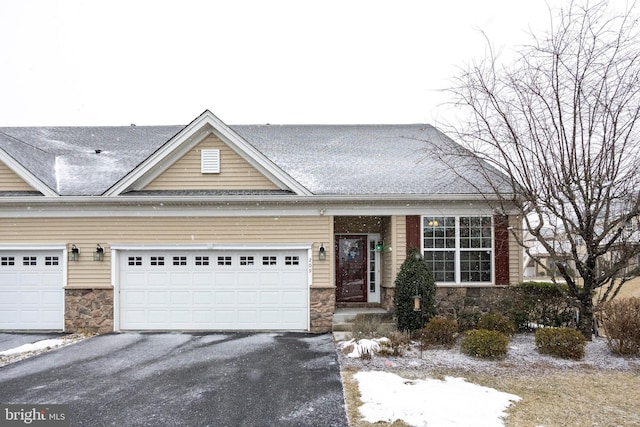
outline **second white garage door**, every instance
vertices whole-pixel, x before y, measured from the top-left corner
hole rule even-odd
[[[308,254],[306,250],[192,250],[152,251],[122,250],[118,257],[120,301],[119,308],[120,330],[309,330]]]

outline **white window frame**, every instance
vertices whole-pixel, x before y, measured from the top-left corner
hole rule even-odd
[[[436,252],[443,251],[450,251],[454,252],[454,281],[448,282],[436,281],[436,286],[462,286],[466,287],[471,286],[484,286],[495,285],[495,225],[493,215],[481,213],[458,213],[454,214],[444,213],[434,213],[421,216],[420,229],[421,254],[424,256],[425,252],[430,251]],[[479,218],[489,218],[491,222],[490,231],[491,229],[491,248],[462,248],[460,244],[460,217]],[[455,218],[455,248],[425,248],[424,241],[425,225],[425,218],[429,219],[434,217],[443,218]],[[486,250],[490,252],[491,274],[490,281],[470,282],[463,282],[461,279],[461,253],[480,250]]]

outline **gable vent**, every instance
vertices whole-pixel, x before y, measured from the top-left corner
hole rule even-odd
[[[204,173],[220,173],[220,149],[201,149],[201,171],[204,175]]]

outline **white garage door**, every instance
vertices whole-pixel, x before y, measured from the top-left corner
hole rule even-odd
[[[64,322],[63,315],[63,265],[62,251],[21,251],[1,250],[0,255],[0,330],[62,330]]]
[[[309,304],[307,250],[284,251],[280,250],[250,250],[136,251],[127,250],[119,252],[120,330],[308,330]]]

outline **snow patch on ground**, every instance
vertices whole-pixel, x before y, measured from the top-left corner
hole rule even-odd
[[[33,343],[29,343],[5,350],[0,352],[0,367],[52,350],[61,347],[75,343],[90,337],[89,335],[75,334],[71,335],[66,335],[62,337],[40,340]]]
[[[446,377],[442,380],[433,379],[419,380],[409,380],[389,372],[371,371],[360,371],[353,376],[358,382],[363,405],[359,408],[363,419],[371,423],[382,422],[391,423],[399,419],[412,426],[469,426],[474,425],[486,427],[503,426],[503,419],[506,415],[505,411],[512,403],[521,400],[518,396],[468,382],[463,378]]]
[[[10,355],[33,351],[36,351],[49,348],[53,348],[64,344],[65,340],[61,338],[56,338],[54,339],[49,339],[38,341],[34,343],[25,344],[18,347],[3,351],[0,352],[0,355]]]
[[[384,338],[368,339],[361,339],[359,340],[353,339],[339,344],[340,349],[344,351],[346,350],[353,349],[345,356],[352,358],[358,358],[362,357],[362,355],[367,353],[372,356],[381,350],[381,344],[390,342],[388,338],[382,337]]]

